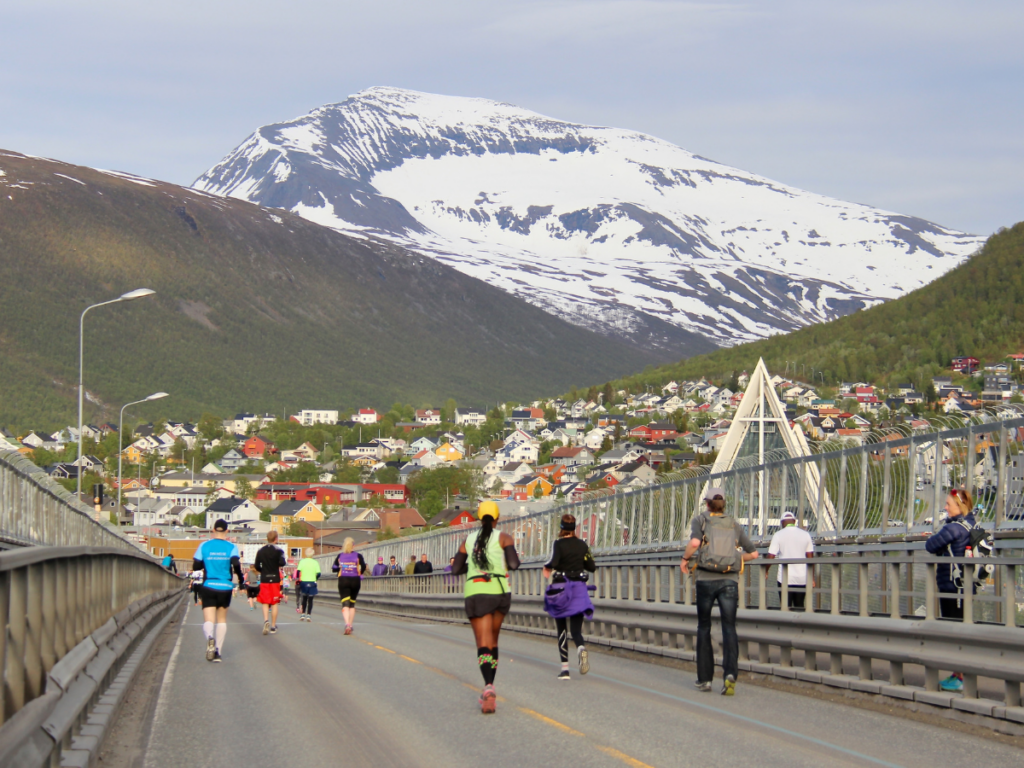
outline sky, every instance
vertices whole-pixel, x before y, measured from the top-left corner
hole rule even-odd
[[[983,236],[1024,218],[1024,2],[1017,0],[847,0],[765,0],[745,3],[668,0],[243,0],[181,0],[172,4],[111,0],[0,2],[0,148],[189,185],[261,125],[290,119],[376,84],[502,101],[565,120],[643,131],[705,157],[821,194],[920,217]]]

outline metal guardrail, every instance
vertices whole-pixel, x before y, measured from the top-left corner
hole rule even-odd
[[[757,560],[747,563],[741,578],[737,627],[740,640],[741,669],[911,700],[1024,723],[1019,691],[1024,678],[1024,596],[1024,557],[992,557],[985,562],[995,566],[995,576],[975,594],[964,594],[964,622],[938,620],[935,568],[942,563],[962,563],[971,574],[979,561],[969,558],[954,559],[896,553],[870,556],[830,556],[805,560]],[[614,564],[599,563],[594,579],[595,618],[584,627],[589,642],[689,660],[695,660],[696,614],[694,579],[679,572],[678,563],[618,558]],[[444,620],[464,621],[463,576],[436,575],[366,578],[359,600],[366,609]],[[554,623],[543,610],[544,581],[539,564],[530,564],[509,575],[514,605],[506,623],[510,628],[553,635]],[[788,608],[788,579],[778,582],[779,572],[795,564],[808,564],[815,577],[807,591],[803,612]],[[939,691],[939,670],[964,672],[963,695]],[[845,674],[844,659],[856,658],[856,674]],[[886,673],[877,671],[875,661],[888,664]],[[819,668],[820,654],[827,655],[827,664]],[[921,684],[909,685],[910,677],[917,677]],[[803,668],[793,665],[802,654]]]
[[[943,431],[908,434],[893,430],[862,446],[820,443],[817,454],[789,459],[776,452],[773,459],[757,466],[744,459],[732,471],[683,477],[621,494],[608,489],[604,495],[555,506],[547,511],[501,519],[496,527],[513,537],[524,563],[547,557],[564,513],[574,514],[578,522],[577,535],[588,542],[596,554],[642,552],[679,546],[687,536],[693,516],[703,509],[702,494],[709,484],[725,488],[728,512],[746,527],[752,538],[761,539],[775,531],[782,512],[791,510],[818,541],[852,537],[911,536],[930,532],[940,527],[946,489],[952,485],[968,489],[979,503],[978,521],[995,530],[1024,530],[1024,418],[1018,417],[974,423]],[[445,529],[434,532],[389,540],[359,548],[369,564],[392,555],[403,564],[425,552],[436,568],[448,562],[465,538],[467,529]],[[320,558],[324,568],[334,557],[326,554]]]
[[[61,486],[25,457],[16,452],[0,452],[0,541],[21,546],[104,546],[136,551],[137,547],[114,530],[96,521],[93,510],[79,501],[75,495]]]
[[[95,637],[106,635],[104,642],[132,615],[131,606],[153,600],[153,596],[181,591],[183,580],[159,566],[153,559],[140,552],[104,547],[30,547],[0,553],[0,613],[7,631],[0,633],[0,658],[4,671],[0,704],[0,726],[4,726],[26,706],[61,683],[52,676],[65,659],[90,654],[82,648],[91,646],[93,656],[99,643]]]

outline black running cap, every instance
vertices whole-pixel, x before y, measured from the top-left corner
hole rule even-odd
[[[213,529],[216,531],[226,531],[228,528],[228,523],[223,519],[218,519],[214,524]]]

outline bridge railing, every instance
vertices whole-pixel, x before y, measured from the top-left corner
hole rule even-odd
[[[617,493],[612,489],[578,502],[559,504],[547,511],[500,519],[496,527],[514,537],[521,558],[527,562],[547,558],[562,515],[572,513],[578,521],[577,534],[599,554],[648,552],[679,547],[689,536],[690,522],[704,507],[702,500],[706,487],[719,486],[725,489],[728,512],[745,526],[754,539],[764,539],[777,529],[782,512],[791,511],[817,540],[927,534],[941,526],[946,491],[950,486],[965,487],[977,501],[979,522],[998,531],[1024,530],[1024,418],[1017,416],[932,432],[904,434],[896,428],[866,444],[822,443],[814,455],[792,458],[774,452],[764,464],[752,464],[749,457],[729,471],[678,478],[635,490]],[[394,539],[359,548],[369,564],[394,555],[400,564],[426,553],[436,568],[449,562],[469,532],[463,527]],[[322,556],[323,567],[329,565],[332,556]]]
[[[0,615],[7,631],[0,633],[0,662],[4,671],[0,701],[0,765],[41,764],[70,746],[71,737],[84,720],[84,713],[114,678],[148,621],[164,612],[178,595],[182,594],[183,580],[159,566],[152,558],[136,550],[107,547],[25,547],[0,553]]]
[[[982,562],[971,558],[940,558],[920,553],[882,553],[827,556],[803,560],[760,559],[747,563],[741,578],[737,625],[743,670],[911,700],[1024,722],[1019,693],[1024,679],[1024,552],[1018,551],[983,561],[994,568],[994,575],[974,593],[963,594],[964,621],[956,622],[939,619],[936,569],[942,564],[961,564],[969,579]],[[680,573],[678,562],[624,557],[599,565],[592,578],[595,615],[583,628],[588,642],[688,660],[695,660],[696,602],[694,578]],[[359,603],[365,608],[414,617],[464,622],[463,576],[438,574],[364,579]],[[514,607],[505,622],[512,629],[554,635],[554,622],[543,610],[544,579],[537,562],[509,575]],[[778,577],[793,565],[808,565],[811,575],[802,611],[788,608],[788,578]],[[963,695],[939,691],[939,671],[964,673]]]
[[[135,546],[112,529],[96,521],[93,510],[79,501],[74,494],[66,490],[25,457],[16,452],[0,452],[0,540],[14,545],[61,546],[105,546],[137,551]]]

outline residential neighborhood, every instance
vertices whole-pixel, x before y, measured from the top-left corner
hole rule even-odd
[[[510,503],[515,513],[528,513],[537,504],[580,499],[590,492],[620,493],[654,484],[667,473],[715,462],[751,376],[741,371],[730,382],[674,381],[640,392],[605,388],[553,399],[480,408],[456,406],[416,408],[399,404],[386,411],[368,406],[349,411],[329,408],[303,409],[286,416],[241,412],[225,419],[207,413],[196,423],[169,420],[134,425],[119,441],[115,425],[83,425],[83,456],[77,460],[78,429],[70,426],[52,433],[37,429],[17,436],[0,428],[0,450],[16,450],[28,456],[56,480],[73,488],[82,472],[84,490],[100,487],[103,500],[96,513],[152,552],[194,550],[218,518],[226,520],[239,542],[275,530],[284,538],[332,550],[349,534],[362,544],[443,526],[470,525],[476,501],[486,497]],[[1020,384],[1024,355],[1010,355],[1006,360],[983,364],[971,356],[953,359],[949,375],[882,388],[869,382],[843,382],[827,387],[776,374],[770,380],[792,424],[800,428],[808,441],[862,444],[870,431],[901,421],[916,430],[929,428],[928,415],[968,415],[978,409],[1021,400]]]

